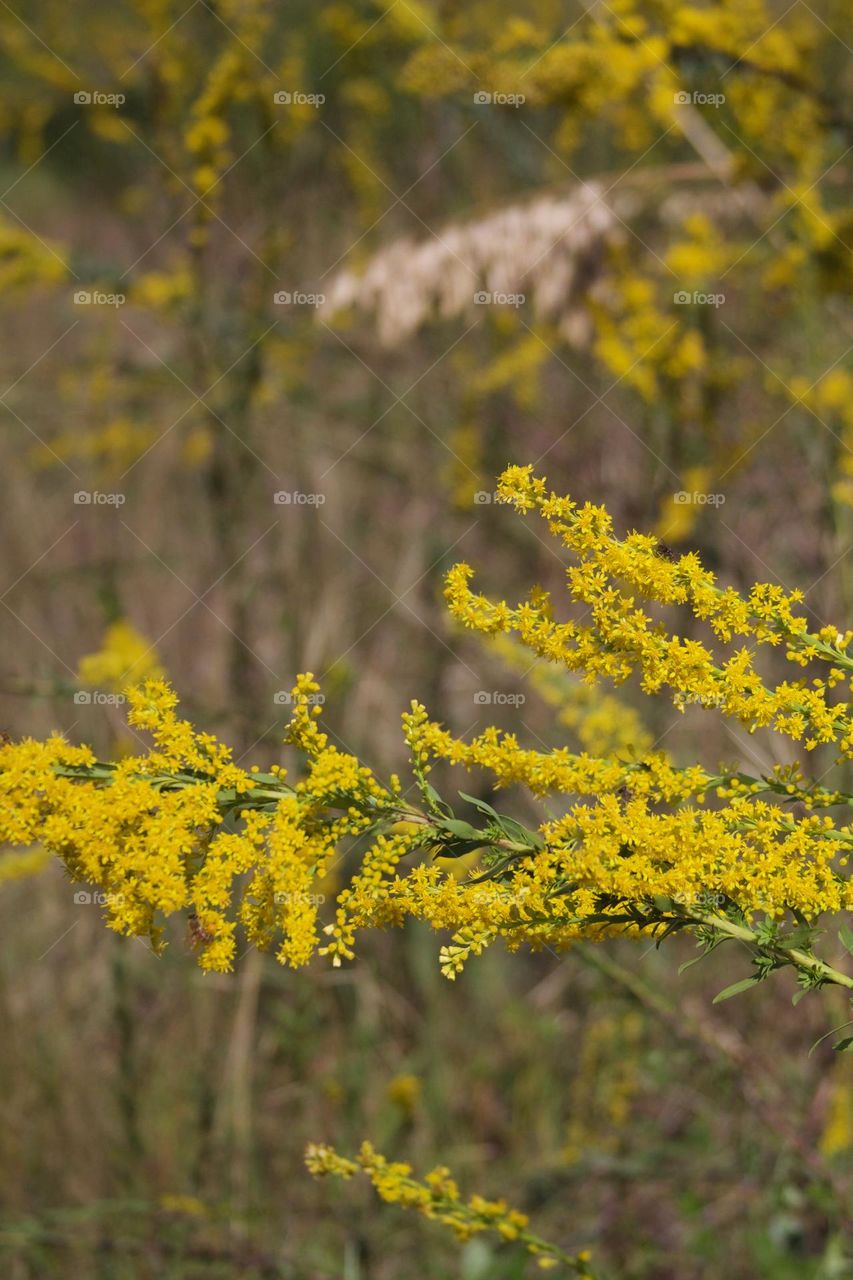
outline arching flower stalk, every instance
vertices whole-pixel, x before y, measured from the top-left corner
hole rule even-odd
[[[467,742],[456,738],[415,702],[402,718],[414,785],[382,781],[358,759],[332,745],[319,726],[318,684],[304,674],[294,687],[285,741],[300,752],[305,766],[292,781],[278,764],[265,773],[236,767],[228,747],[177,716],[175,693],[156,678],[129,691],[129,722],[152,737],[150,751],[108,764],[59,737],[0,745],[0,839],[15,846],[41,845],[60,857],[73,881],[93,883],[103,892],[108,926],[163,946],[166,917],[185,914],[204,970],[227,970],[234,962],[238,934],[295,968],[319,954],[336,965],[354,958],[358,932],[419,919],[449,937],[439,951],[442,970],[449,979],[493,942],[563,952],[576,940],[692,930],[704,952],[734,938],[752,952],[753,972],[722,996],[761,981],[780,967],[794,968],[803,993],[829,983],[853,990],[853,978],[814,951],[822,929],[830,922],[849,951],[853,938],[840,919],[853,903],[848,867],[853,829],[845,820],[852,797],[788,765],[756,778],[736,768],[680,767],[661,751],[615,749],[606,755],[525,748],[514,734],[491,727]],[[521,512],[536,511],[575,557],[567,575],[570,596],[588,610],[584,621],[557,621],[553,601],[537,588],[516,607],[472,592],[468,565],[455,566],[446,580],[448,605],[459,622],[490,635],[513,632],[528,650],[593,682],[605,676],[618,684],[636,671],[647,694],[667,689],[676,708],[695,700],[754,729],[763,725],[813,747],[833,742],[842,760],[853,756],[853,720],[836,691],[851,678],[850,632],[810,631],[794,594],[760,583],[746,597],[719,585],[693,554],[665,560],[654,538],[634,533],[620,541],[605,510],[551,494],[529,468],[515,468],[502,476],[499,494]],[[825,663],[826,674],[767,686],[753,666],[753,648],[780,645],[798,668]],[[488,776],[494,804],[466,794],[439,795],[427,778],[436,761]],[[668,632],[651,610],[680,605],[710,627],[715,647]],[[534,828],[507,812],[499,793],[510,786],[525,789],[534,808],[548,799],[551,812]],[[319,887],[333,864],[350,851],[356,867],[327,914]],[[477,854],[467,875],[455,875],[452,860]]]
[[[459,1240],[464,1241],[484,1232],[496,1234],[502,1241],[519,1245],[535,1258],[540,1269],[560,1268],[566,1273],[594,1280],[587,1251],[568,1253],[531,1232],[527,1215],[509,1207],[504,1200],[493,1201],[476,1194],[465,1201],[448,1168],[440,1166],[430,1171],[422,1181],[414,1179],[409,1164],[389,1161],[374,1149],[371,1143],[364,1142],[355,1160],[340,1156],[331,1146],[311,1144],[306,1151],[306,1166],[315,1177],[331,1176],[348,1180],[359,1174],[365,1174],[383,1201],[413,1210],[451,1229]]]

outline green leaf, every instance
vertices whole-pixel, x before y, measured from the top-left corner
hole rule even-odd
[[[713,1003],[716,1004],[733,997],[750,988],[763,979],[758,975],[754,975],[737,982],[724,989],[714,998]]]
[[[490,817],[507,839],[538,849],[544,848],[544,842],[539,834],[529,830],[512,818],[500,815],[488,802],[481,800],[466,793],[458,791],[460,798],[473,806],[480,812]]]
[[[460,791],[458,793],[461,798],[475,807],[481,812],[486,814],[494,819],[499,820],[500,816],[497,812],[491,805],[484,801]]]
[[[448,831],[453,835],[460,838],[469,840],[474,839],[485,839],[484,833],[478,831],[469,823],[463,820],[457,819],[444,819],[440,824],[443,829]]]
[[[853,930],[843,924],[839,930],[838,937],[842,944],[849,953],[853,955]]]
[[[539,834],[528,829],[514,819],[506,817],[498,817],[497,822],[502,832],[506,838],[516,843],[524,844],[530,847],[539,849],[544,848],[544,842]]]
[[[689,927],[689,921],[684,920],[674,919],[667,922],[662,932],[655,942],[658,949],[665,939],[673,933],[684,928]]]
[[[834,1050],[840,1052],[850,1052],[853,1048],[853,1036],[842,1039],[832,1046]]]
[[[786,946],[799,948],[805,950],[810,950],[813,943],[816,939],[817,935],[817,931],[807,926],[802,926],[787,935],[783,935],[783,940]]]
[[[852,1024],[853,1020],[850,1020],[831,1029],[812,1044],[807,1057],[811,1057],[814,1052],[821,1043],[832,1035]],[[845,1047],[840,1051],[846,1051],[847,1040],[843,1040],[838,1043]]]
[[[252,773],[252,779],[257,783],[264,785],[270,785],[281,788],[282,782],[280,777],[271,773],[259,773]]]
[[[430,783],[424,782],[424,793],[427,797],[434,811],[442,812],[444,815],[452,817],[452,810]]]

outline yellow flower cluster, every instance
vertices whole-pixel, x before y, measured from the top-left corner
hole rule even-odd
[[[364,1142],[355,1161],[342,1156],[331,1146],[311,1144],[306,1151],[306,1165],[315,1177],[333,1176],[348,1180],[360,1173],[365,1174],[382,1200],[417,1212],[452,1229],[457,1238],[464,1241],[479,1233],[494,1232],[504,1241],[518,1243],[534,1256],[543,1270],[563,1265],[577,1276],[591,1277],[587,1250],[570,1254],[531,1233],[527,1215],[509,1207],[504,1200],[493,1201],[476,1194],[463,1201],[457,1184],[445,1166],[435,1167],[421,1182],[413,1178],[411,1166],[401,1162],[392,1162],[375,1150],[371,1143]]]
[[[147,679],[162,679],[163,672],[158,660],[156,650],[126,619],[121,619],[106,628],[100,649],[81,658],[78,665],[78,678],[85,684],[120,691],[130,682],[138,684]]]
[[[230,749],[175,715],[176,696],[163,681],[149,680],[129,693],[129,724],[152,734],[153,748],[145,755],[128,757],[115,765],[98,766],[91,752],[54,736],[45,743],[9,743],[0,747],[0,840],[16,845],[40,843],[60,857],[73,880],[90,882],[103,891],[108,925],[116,931],[150,937],[154,946],[161,945],[161,918],[178,911],[186,913],[203,969],[231,968],[238,919],[255,945],[270,946],[280,937],[278,957],[289,964],[303,964],[315,950],[318,896],[311,889],[343,837],[371,823],[354,806],[379,790],[357,763],[333,749],[319,749],[306,777],[296,790],[286,790],[282,770],[264,776],[247,774],[232,763]],[[359,775],[349,812],[329,822],[327,809],[334,790]],[[232,910],[238,877],[251,877],[237,911]]]
[[[0,291],[7,293],[17,289],[30,288],[42,284],[50,285],[60,283],[68,278],[68,267],[58,248],[47,244],[34,234],[4,220],[0,225]]]
[[[449,937],[439,956],[448,978],[498,938],[508,947],[564,949],[580,938],[692,927],[711,940],[738,936],[767,969],[791,963],[807,985],[830,981],[853,988],[853,979],[814,956],[806,930],[821,916],[853,908],[853,887],[847,873],[853,830],[842,818],[853,796],[807,780],[797,765],[779,767],[765,777],[674,764],[620,708],[605,752],[532,749],[492,725],[468,741],[457,738],[414,701],[402,720],[420,803],[409,803],[395,775],[385,785],[355,757],[336,748],[321,729],[319,686],[308,673],[295,683],[285,741],[301,753],[305,768],[292,784],[277,764],[267,774],[237,768],[226,745],[177,716],[175,694],[163,680],[150,679],[128,692],[130,724],[152,736],[151,750],[108,765],[59,738],[0,745],[0,840],[16,846],[40,845],[59,856],[74,881],[88,881],[103,891],[109,927],[161,943],[165,916],[184,912],[203,969],[225,970],[232,966],[241,929],[249,945],[274,950],[280,962],[300,967],[318,953],[337,965],[354,957],[357,932],[420,920]],[[745,597],[718,585],[694,554],[664,560],[654,539],[635,533],[620,541],[605,510],[553,495],[529,468],[515,467],[501,477],[499,495],[523,512],[537,511],[572,553],[568,590],[592,614],[592,623],[556,622],[551,600],[538,588],[517,608],[471,593],[467,565],[448,574],[447,599],[456,619],[491,636],[515,632],[528,649],[558,668],[621,681],[638,669],[647,693],[667,686],[680,710],[691,700],[807,741],[836,741],[843,756],[853,754],[848,706],[827,696],[850,672],[849,633],[809,632],[793,595],[759,584]],[[709,627],[718,648],[741,636],[758,645],[782,646],[793,663],[827,662],[829,678],[767,687],[753,670],[747,647],[726,660],[698,641],[669,634],[650,609],[678,604]],[[427,780],[436,762],[486,773],[496,801],[509,787],[525,789],[534,808],[553,802],[535,831],[486,802],[459,793],[472,817],[463,819]],[[318,886],[349,848],[358,845],[357,866],[327,910]],[[566,689],[546,676],[537,677],[550,696],[562,698]],[[115,679],[125,662],[117,660],[98,677]]]
[[[701,335],[693,328],[683,329],[662,306],[658,282],[628,267],[628,253],[621,260],[615,252],[611,256],[611,272],[602,282],[591,310],[596,327],[594,353],[618,380],[634,387],[647,403],[654,402],[661,392],[661,380],[677,380],[704,367],[706,355]]]
[[[643,691],[652,694],[669,687],[676,707],[690,700],[737,718],[752,731],[765,725],[803,742],[808,751],[823,742],[837,742],[843,755],[853,756],[853,727],[845,704],[832,702],[829,693],[853,671],[853,660],[848,653],[853,631],[842,634],[830,626],[811,634],[805,618],[794,611],[802,596],[771,584],[756,584],[746,599],[732,588],[721,589],[693,552],[667,560],[654,537],[631,532],[623,541],[614,536],[610,517],[604,508],[548,493],[544,479],[533,476],[531,467],[510,467],[501,478],[498,496],[524,513],[536,509],[552,531],[578,558],[566,574],[571,598],[586,606],[593,622],[556,621],[549,596],[539,591],[515,608],[474,593],[469,585],[473,570],[461,563],[449,573],[445,595],[451,612],[462,623],[487,634],[514,633],[537,655],[583,673],[592,683],[604,675],[619,684],[639,670]],[[742,646],[722,660],[700,641],[667,634],[661,620],[642,605],[653,606],[686,605],[698,620],[708,623],[717,641],[729,644],[736,636],[772,646],[785,644],[787,659],[803,668],[816,659],[830,663],[826,676],[766,687],[753,664],[752,647]]]
[[[459,100],[465,90],[524,93],[525,108],[540,120],[531,129],[565,181],[589,177],[583,146],[591,123],[609,139],[611,158],[624,149],[632,163],[625,174],[618,159],[600,207],[615,210],[619,221],[584,285],[584,330],[569,341],[589,348],[610,386],[635,395],[639,434],[652,450],[663,451],[685,480],[684,489],[703,489],[702,476],[731,475],[732,464],[755,463],[760,432],[747,439],[742,423],[734,440],[725,425],[746,380],[754,378],[758,337],[740,338],[717,311],[736,278],[758,292],[773,290],[775,306],[795,324],[805,280],[823,305],[849,277],[845,242],[851,222],[851,200],[838,190],[837,169],[849,141],[850,121],[837,105],[845,96],[834,75],[833,27],[807,6],[793,5],[783,13],[765,0],[713,0],[700,6],[683,0],[621,0],[582,10],[568,28],[541,8],[535,19],[492,23],[477,5],[432,24],[433,37],[412,53],[401,82],[414,93]],[[537,370],[526,360],[560,352],[539,314],[535,334],[519,319],[521,343],[501,350],[494,364],[528,408]],[[663,499],[660,526],[669,542],[682,541],[708,508]],[[839,443],[832,466],[841,472],[832,494],[837,502],[852,505],[850,436],[821,414]],[[761,358],[771,395],[789,380],[773,374]],[[706,183],[713,178],[728,190],[722,201]],[[763,182],[771,172],[780,182],[772,193]],[[766,347],[780,327],[763,330]],[[666,196],[662,199],[657,180],[666,174]],[[840,537],[839,554],[850,538]]]
[[[471,83],[472,73],[499,91],[513,92],[522,83],[527,101],[538,106],[559,103],[563,123],[557,135],[558,150],[568,154],[582,143],[584,122],[593,118],[612,133],[614,143],[638,154],[655,143],[660,127],[690,136],[691,121],[676,109],[700,92],[699,104],[706,103],[708,90],[720,86],[720,63],[739,72],[725,79],[725,103],[739,140],[778,167],[788,161],[806,168],[817,163],[831,141],[834,113],[814,72],[834,36],[812,11],[795,9],[779,16],[765,0],[719,0],[702,7],[679,0],[663,0],[652,7],[641,0],[623,0],[583,15],[567,31],[560,25],[537,27],[528,22],[492,24],[476,7],[443,26],[434,17],[431,26],[435,36],[412,55],[403,75],[407,88],[425,95],[450,95]]]
[[[83,433],[78,426],[57,434],[48,445],[42,444],[34,447],[31,455],[36,465],[46,468],[69,461],[79,460],[97,467],[97,474],[105,476],[120,474],[148,450],[158,438],[157,430],[149,425],[135,421],[129,414],[112,415],[103,426],[90,426]]]

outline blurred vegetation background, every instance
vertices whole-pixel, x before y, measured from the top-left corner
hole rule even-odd
[[[3,469],[0,724],[12,736],[59,730],[104,752],[134,750],[115,692],[159,663],[196,721],[230,740],[244,763],[280,761],[281,693],[303,669],[323,680],[324,728],[383,773],[405,766],[398,716],[415,696],[462,734],[499,722],[531,744],[658,746],[682,762],[740,761],[754,773],[779,764],[778,745],[724,725],[701,706],[684,710],[551,679],[451,628],[441,605],[441,574],[458,558],[476,564],[488,589],[512,600],[533,581],[560,590],[561,554],[492,501],[495,475],[509,462],[534,462],[557,490],[607,505],[622,528],[654,529],[672,548],[695,547],[724,582],[800,584],[813,617],[849,626],[853,587],[853,377],[850,8],[841,0],[629,0],[444,3],[438,0],[271,4],[263,0],[96,0],[75,14],[57,0],[16,1],[0,10],[0,464]],[[164,960],[105,933],[98,910],[37,857],[8,863],[2,890],[2,1270],[11,1277],[293,1277],[519,1277],[524,1261],[475,1241],[456,1251],[428,1226],[377,1209],[366,1191],[314,1185],[301,1168],[306,1141],[353,1147],[364,1137],[419,1166],[446,1160],[468,1189],[504,1195],[565,1247],[585,1247],[620,1279],[832,1280],[853,1274],[849,1228],[853,1084],[847,1060],[810,1041],[845,1015],[836,992],[819,993],[792,1015],[789,977],[765,995],[712,1008],[726,964],[678,973],[671,959],[629,944],[518,958],[487,954],[452,987],[439,976],[435,941],[416,929],[374,941],[357,966],[292,974],[251,952],[232,977],[201,977],[178,931]]]

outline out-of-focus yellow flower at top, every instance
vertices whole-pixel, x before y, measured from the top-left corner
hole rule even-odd
[[[386,11],[386,20],[394,33],[406,40],[414,40],[420,42],[429,42],[434,35],[439,21],[430,6],[417,0],[406,0],[405,5],[391,4]]]
[[[0,292],[42,284],[55,284],[68,279],[68,267],[58,246],[52,246],[26,231],[8,223],[0,223]]]
[[[403,1111],[411,1115],[414,1111],[420,1098],[422,1090],[422,1083],[419,1077],[411,1073],[401,1073],[394,1077],[387,1086],[386,1093],[388,1100],[394,1103]]]
[[[138,277],[132,284],[130,292],[130,301],[135,304],[165,310],[191,297],[193,289],[193,279],[190,271],[185,267],[179,267],[169,272],[148,272]]]
[[[119,692],[129,683],[140,683],[146,679],[161,679],[164,673],[158,659],[156,650],[127,620],[121,620],[107,627],[100,649],[81,658],[78,667],[77,677],[86,685],[105,687]]]
[[[385,89],[373,80],[366,77],[359,77],[344,83],[341,89],[341,97],[348,105],[369,115],[379,117],[388,115],[391,109],[391,100]]]
[[[214,445],[212,433],[206,426],[202,425],[191,429],[182,443],[181,452],[181,460],[187,467],[195,467],[200,466],[208,460],[212,454]]]
[[[665,263],[684,284],[697,284],[713,280],[730,264],[731,250],[724,242],[719,231],[704,214],[692,214],[685,221],[682,228],[684,238],[675,242],[666,254]]]
[[[40,443],[34,447],[30,456],[34,464],[41,468],[50,468],[69,459],[85,460],[96,464],[99,469],[98,474],[111,475],[122,472],[141,457],[158,438],[158,431],[125,415],[110,418],[103,426],[88,427],[81,431],[77,427],[58,433],[49,444]]]
[[[39,874],[52,861],[54,856],[51,850],[40,847],[18,853],[4,853],[0,859],[0,885],[13,880],[21,879]]]

